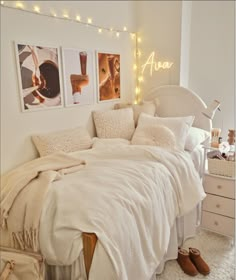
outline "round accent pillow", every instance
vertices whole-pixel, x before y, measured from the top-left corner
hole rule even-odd
[[[176,139],[174,134],[168,127],[161,125],[155,125],[149,126],[143,125],[145,126],[138,126],[136,129],[131,141],[131,144],[136,145],[149,145],[162,147],[168,149],[175,149],[176,147]]]

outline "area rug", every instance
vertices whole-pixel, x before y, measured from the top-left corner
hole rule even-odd
[[[234,280],[236,275],[235,274],[235,249],[233,239],[204,230],[200,230],[196,237],[186,240],[182,248],[188,249],[190,247],[198,248],[200,251],[203,258],[208,264],[210,267],[211,271],[208,276],[204,276],[200,274],[194,277],[189,276],[184,273],[181,269],[176,260],[166,262],[165,268],[162,274],[157,276],[156,280],[187,280],[192,279],[196,280],[200,279],[211,280]]]

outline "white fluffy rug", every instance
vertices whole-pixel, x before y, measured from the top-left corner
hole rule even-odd
[[[213,233],[207,231],[201,230],[195,238],[188,239],[184,244],[183,248],[187,249],[190,247],[194,247],[199,249],[203,258],[208,264],[210,266],[211,272],[208,276],[204,276],[200,274],[194,277],[189,276],[184,273],[178,264],[176,260],[166,262],[165,268],[162,274],[157,276],[157,280],[187,280],[191,279],[198,280],[196,279],[215,280],[232,280],[236,279],[234,274],[235,266],[235,249],[231,238],[226,237]]]

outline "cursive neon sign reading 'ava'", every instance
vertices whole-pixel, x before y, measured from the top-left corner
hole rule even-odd
[[[154,70],[155,71],[159,71],[161,69],[170,69],[174,63],[172,62],[165,61],[163,62],[159,61],[155,61],[155,52],[153,51],[150,55],[145,63],[141,66],[142,68],[142,75],[148,66],[150,67],[150,76],[152,76]]]

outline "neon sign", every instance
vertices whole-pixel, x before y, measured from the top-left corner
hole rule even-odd
[[[148,67],[150,67],[150,76],[152,76],[154,70],[155,71],[159,71],[161,69],[170,69],[174,63],[172,62],[165,61],[163,62],[159,61],[155,61],[155,52],[153,51],[150,55],[145,63],[141,66],[142,68],[142,75],[147,68]]]

